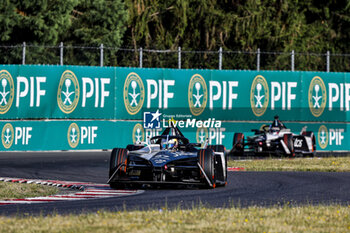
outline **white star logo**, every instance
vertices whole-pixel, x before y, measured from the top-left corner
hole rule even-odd
[[[155,113],[151,113],[152,115],[151,123],[152,122],[155,120],[157,120],[159,123],[159,116],[161,116],[161,113],[159,113],[159,108]]]

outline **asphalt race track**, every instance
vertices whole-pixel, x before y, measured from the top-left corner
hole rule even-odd
[[[350,204],[350,173],[292,172],[229,172],[228,185],[224,188],[209,189],[185,188],[181,187],[173,189],[148,189],[142,194],[124,197],[116,197],[78,201],[67,201],[44,204],[40,203],[32,204],[17,204],[0,206],[0,215],[47,214],[64,214],[88,212],[95,212],[102,209],[109,210],[130,210],[134,209],[145,210],[164,207],[174,207],[189,208],[200,205],[210,207],[228,207],[234,205],[243,207],[251,205],[276,205],[290,203],[294,205],[325,203],[323,204],[331,204],[337,203],[346,205]],[[11,177],[41,179],[51,179],[67,181],[75,181],[101,183],[106,183],[108,175],[109,152],[101,151],[96,152],[16,152],[0,153],[0,177]]]

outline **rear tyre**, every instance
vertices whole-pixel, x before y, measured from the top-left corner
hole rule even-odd
[[[200,165],[203,169],[205,173],[205,175],[200,170],[200,177],[207,183],[207,187],[211,188],[215,188],[216,186],[215,167],[215,160],[214,151],[211,149],[202,149],[198,151],[198,161]],[[206,175],[210,182],[210,184],[209,184],[206,179],[205,176]]]
[[[232,151],[233,155],[237,155],[239,156],[243,155],[244,151],[244,134],[242,133],[235,133],[233,139],[233,146]]]
[[[284,134],[283,136],[283,140],[285,144],[290,152],[289,156],[286,152],[286,155],[291,157],[295,157],[294,145],[293,140],[293,135],[291,134]]]

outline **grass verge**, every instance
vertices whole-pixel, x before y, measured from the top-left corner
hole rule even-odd
[[[350,157],[334,157],[320,158],[314,157],[316,158],[285,158],[281,159],[271,158],[262,159],[242,160],[228,160],[228,166],[233,167],[244,167],[246,171],[297,171],[332,172],[350,172]]]
[[[40,217],[18,217],[12,218],[0,217],[0,226],[1,232],[349,232],[350,228],[350,206],[341,206],[335,205],[333,206],[273,207],[267,208],[258,207],[218,209],[198,208],[190,210],[169,210],[163,209],[159,210],[122,212],[110,212],[100,211],[92,214]]]
[[[36,184],[24,184],[16,183],[0,182],[0,199],[24,198],[30,197],[45,196],[53,195],[58,193],[60,188],[48,186]]]

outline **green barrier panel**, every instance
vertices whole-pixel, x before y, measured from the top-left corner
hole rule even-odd
[[[115,147],[126,147],[126,145],[144,141],[148,138],[160,134],[168,124],[163,122],[160,129],[144,129],[142,121],[5,121],[0,122],[1,142],[0,151],[25,151],[54,150],[80,150],[103,149],[111,149]],[[224,121],[220,127],[207,127],[193,128],[179,127],[185,136],[189,138],[191,142],[203,143],[204,140],[209,139],[210,144],[223,144],[227,149],[231,149],[232,145],[233,136],[235,132],[242,132],[247,136],[252,135],[251,129],[258,129],[265,123],[252,123],[240,122],[232,123]],[[309,130],[315,133],[317,144],[317,150],[321,151],[345,151],[350,149],[348,144],[350,137],[349,124],[344,124],[338,123],[328,124],[313,123],[307,125]],[[295,133],[299,133],[302,128],[306,124],[298,123],[287,123],[285,124]]]
[[[103,119],[113,119],[115,116],[115,68],[108,67],[104,68],[94,67],[64,66],[12,65],[2,65],[0,68],[0,80],[1,84],[0,91],[0,118],[3,119],[72,118]]]

